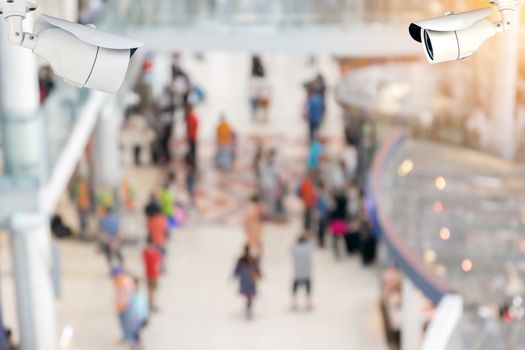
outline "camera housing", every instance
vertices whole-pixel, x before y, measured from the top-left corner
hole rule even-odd
[[[414,22],[409,27],[409,31],[412,38],[423,45],[425,54],[430,63],[438,63],[462,59],[470,56],[477,51],[484,42],[498,33],[498,25],[493,23],[486,18],[495,12],[492,8],[485,8],[457,14],[450,14],[440,17]]]
[[[494,6],[456,14],[450,12],[441,17],[418,21],[411,23],[409,27],[409,32],[412,38],[423,45],[425,54],[429,62],[436,63],[463,59],[470,56],[477,51],[486,40],[499,33],[513,29],[517,21],[516,14],[523,4],[523,0],[489,0],[490,4]],[[494,13],[494,7],[499,11],[500,17],[499,21],[493,22],[486,18]]]
[[[0,0],[0,12],[8,23],[9,29],[9,40],[14,44],[29,49],[49,63],[54,73],[68,83],[78,87],[85,87],[111,93],[116,93],[124,81],[131,57],[144,43],[132,39],[98,30],[93,26],[87,26],[44,15],[40,16],[34,26],[33,33],[23,32],[23,22],[27,13],[36,9],[36,4],[28,0]]]
[[[114,93],[119,89],[125,77],[130,59],[138,48],[142,46],[141,42],[101,31],[92,27],[70,22],[49,16],[44,15],[39,18],[34,27],[34,33],[37,37],[33,52],[47,61],[57,76],[61,77],[66,82],[79,87],[84,87]]]

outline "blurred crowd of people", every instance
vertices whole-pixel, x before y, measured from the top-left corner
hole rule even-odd
[[[154,98],[151,92],[151,75],[155,58],[151,55],[145,58],[138,90],[140,96],[135,103],[131,103],[121,133],[121,152],[128,155],[134,168],[152,164],[161,174],[161,179],[150,194],[142,214],[137,207],[136,188],[126,180],[116,193],[105,189],[94,191],[90,183],[88,173],[81,165],[71,183],[71,197],[77,208],[81,237],[89,240],[93,218],[98,220],[96,239],[106,259],[115,290],[116,309],[124,341],[134,349],[142,349],[141,333],[159,307],[156,295],[163,275],[167,270],[168,242],[176,229],[185,224],[192,210],[198,215],[198,198],[196,190],[200,176],[199,139],[200,122],[196,108],[206,97],[204,91],[195,85],[181,65],[179,55],[172,56],[171,78],[159,97]],[[264,278],[263,267],[265,252],[263,233],[268,222],[279,224],[287,221],[297,214],[288,203],[294,200],[302,205],[302,228],[290,251],[293,270],[290,286],[292,310],[298,309],[298,293],[304,289],[305,297],[304,308],[312,310],[314,253],[330,243],[337,260],[349,254],[360,253],[365,264],[373,263],[375,255],[375,239],[370,230],[366,215],[364,186],[369,162],[363,155],[373,151],[373,129],[364,124],[362,128],[347,130],[344,145],[322,134],[322,127],[326,121],[328,88],[323,75],[319,74],[304,85],[305,91],[304,113],[306,158],[302,178],[292,178],[282,165],[278,149],[260,138],[256,143],[253,153],[252,170],[255,183],[252,194],[246,204],[242,224],[246,238],[242,253],[235,265],[233,274],[239,283],[239,292],[245,299],[246,318],[251,319],[258,285]],[[238,154],[239,134],[225,114],[219,116],[215,135],[216,149],[213,161],[215,168],[226,176],[234,170]],[[261,56],[253,56],[252,62],[250,102],[254,121],[269,121],[270,90],[267,73]],[[124,240],[123,211],[146,217],[144,225],[138,228],[143,269],[143,274],[131,273],[122,251]],[[71,235],[58,218],[54,230],[66,236]]]
[[[321,130],[326,118],[327,108],[327,86],[322,73],[304,85],[306,93],[304,116],[308,130],[307,143],[308,153],[306,158],[303,177],[297,184],[279,166],[277,150],[259,141],[254,151],[253,169],[256,182],[256,192],[250,199],[246,207],[243,222],[246,240],[242,255],[237,261],[234,274],[239,281],[239,291],[246,301],[246,315],[249,320],[253,315],[253,305],[257,292],[257,284],[263,279],[262,264],[264,254],[263,233],[266,221],[287,217],[286,198],[294,192],[289,189],[296,185],[296,193],[302,204],[302,230],[291,250],[293,264],[292,293],[292,310],[298,309],[298,293],[302,287],[306,293],[305,308],[310,311],[313,307],[311,296],[313,288],[313,257],[316,247],[323,250],[330,239],[335,259],[339,260],[346,256],[359,253],[365,266],[375,262],[376,240],[371,230],[366,212],[365,187],[369,164],[368,158],[362,157],[373,148],[374,136],[365,126],[345,131],[344,144],[339,146],[327,137],[323,137]],[[264,76],[264,67],[261,58],[257,56],[253,58],[253,76]],[[259,106],[257,101],[252,100],[252,106]]]

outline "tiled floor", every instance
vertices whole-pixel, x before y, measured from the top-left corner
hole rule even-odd
[[[178,232],[171,243],[168,261],[168,273],[161,281],[159,295],[161,312],[154,316],[145,334],[146,349],[163,350],[179,349],[184,350],[283,349],[330,349],[385,350],[378,309],[378,280],[376,271],[363,269],[357,258],[336,262],[329,251],[319,251],[315,258],[314,308],[312,312],[291,312],[289,295],[291,272],[289,249],[298,231],[297,225],[267,226],[265,236],[265,255],[262,267],[264,275],[253,321],[247,322],[243,317],[243,301],[237,294],[237,285],[231,277],[234,263],[243,242],[243,236],[239,229],[225,227],[203,226]],[[75,329],[75,343],[77,349],[91,350],[106,349],[126,349],[118,344],[119,335],[116,317],[112,310],[112,289],[102,256],[95,256],[93,248],[68,243],[64,248],[64,259],[71,262],[66,267],[64,298],[59,304],[61,324],[71,324]],[[126,255],[132,271],[141,272],[137,248],[127,248]]]

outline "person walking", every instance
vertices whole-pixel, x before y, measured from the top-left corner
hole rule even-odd
[[[262,215],[261,202],[259,196],[253,195],[247,207],[244,216],[243,220],[243,224],[246,236],[246,241],[247,245],[252,253],[254,257],[260,258],[263,249],[262,234],[263,227],[262,226]]]
[[[258,261],[250,254],[250,248],[247,244],[244,248],[244,252],[238,261],[235,268],[234,275],[239,281],[239,292],[246,300],[245,314],[247,319],[251,319],[253,316],[253,303],[256,296],[257,288],[257,284],[261,277]]]
[[[189,204],[191,208],[196,208],[198,209],[196,193],[196,189],[198,177],[197,174],[197,170],[194,165],[190,164],[187,164],[186,168],[186,176],[185,181],[186,189],[188,196],[189,200]]]
[[[127,275],[120,266],[118,266],[113,268],[112,272],[113,282],[115,290],[115,306],[124,341],[130,344],[134,344],[134,336],[132,326],[131,301],[133,293],[133,282],[130,276]]]
[[[177,227],[177,223],[175,217],[175,200],[172,190],[171,192],[170,182],[166,181],[163,186],[159,193],[159,201],[160,209],[163,215],[167,218],[169,226],[169,230],[173,230]]]
[[[308,155],[307,162],[307,166],[308,170],[317,173],[321,165],[321,159],[324,154],[324,148],[321,142],[321,138],[316,135],[312,141],[310,145]]]
[[[276,162],[276,151],[272,149],[268,151],[260,165],[261,166],[260,173],[260,183],[261,193],[264,200],[265,208],[265,216],[268,218],[274,218],[277,210],[277,203],[278,191],[280,183],[280,171]]]
[[[88,239],[89,222],[91,211],[91,207],[89,183],[87,176],[78,175],[73,182],[72,194],[72,198],[75,202],[79,220],[79,224],[80,238],[84,240]]]
[[[233,160],[234,138],[234,134],[230,125],[223,114],[217,127],[216,135],[217,143],[217,165],[220,170],[225,171],[229,171],[232,165]]]
[[[134,287],[133,294],[131,302],[131,325],[133,333],[133,337],[132,350],[142,350],[143,348],[141,333],[148,323],[149,313],[148,299],[144,291],[141,286],[140,279],[134,277]]]
[[[196,168],[197,166],[197,149],[199,121],[197,115],[194,110],[192,104],[185,104],[186,126],[186,132],[188,147],[188,152],[186,162]]]
[[[313,219],[317,198],[316,190],[310,173],[306,173],[303,178],[299,188],[299,194],[303,203],[304,213],[304,218],[303,222],[305,231],[311,231],[313,223]]]
[[[345,235],[347,234],[348,229],[347,220],[348,216],[347,203],[347,198],[345,192],[336,192],[334,195],[334,202],[335,204],[331,214],[330,223],[330,227],[332,235],[333,240],[333,245],[334,255],[337,259],[341,259],[340,247],[340,241],[344,240]]]
[[[154,193],[151,193],[148,201],[145,207],[144,208],[144,213],[146,217],[147,218],[148,218],[157,214],[161,213],[161,209],[158,196],[157,193],[153,192]]]
[[[166,254],[166,243],[168,235],[169,230],[169,226],[168,219],[160,211],[154,214],[147,217],[147,221],[148,237],[151,241],[159,250],[164,257]]]
[[[318,134],[319,129],[324,121],[325,109],[325,105],[323,96],[310,87],[308,91],[307,110],[307,116],[309,128],[309,137],[310,142],[313,142]]]
[[[304,287],[306,292],[306,309],[309,310],[312,308],[311,296],[312,284],[312,257],[315,250],[315,246],[308,233],[304,232],[299,238],[292,248],[291,252],[293,259],[294,275],[292,291],[292,309],[296,310],[298,306],[297,301],[297,295],[300,287]]]
[[[99,221],[99,239],[101,243],[103,252],[111,269],[114,265],[113,259],[118,259],[118,265],[122,267],[123,261],[123,257],[121,251],[121,245],[120,230],[121,226],[120,219],[111,206],[107,206],[103,215]]]
[[[252,120],[257,122],[260,110],[263,114],[263,121],[268,122],[268,110],[270,102],[270,94],[269,90],[270,88],[266,80],[266,71],[260,56],[256,55],[252,57],[252,68],[250,86],[250,97],[252,113]]]
[[[318,185],[316,203],[317,225],[317,235],[318,243],[320,248],[325,248],[325,235],[330,219],[330,210],[331,208],[330,197],[327,190],[325,185],[322,183]]]
[[[158,288],[158,281],[160,276],[161,270],[161,266],[163,258],[162,254],[160,250],[153,242],[149,237],[147,243],[142,252],[145,272],[148,288],[148,297],[149,309],[153,312],[157,311],[156,298],[155,299],[156,292]]]

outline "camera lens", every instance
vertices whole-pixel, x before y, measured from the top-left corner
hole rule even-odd
[[[424,33],[424,39],[425,47],[429,56],[431,60],[434,60],[434,54],[432,45],[430,37],[427,30],[425,30]]]

